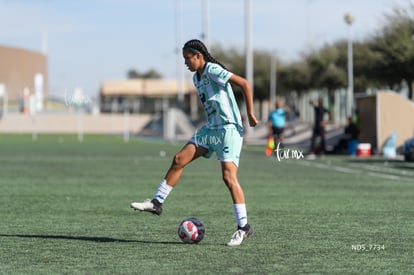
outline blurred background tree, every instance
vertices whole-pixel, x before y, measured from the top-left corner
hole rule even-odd
[[[407,7],[396,7],[388,14],[384,14],[384,19],[378,31],[362,41],[353,41],[354,93],[364,93],[368,90],[387,89],[400,90],[403,86],[408,88],[408,98],[412,99],[413,93],[414,69],[414,4],[409,3]],[[277,96],[284,96],[292,92],[296,92],[300,95],[313,90],[323,90],[327,91],[331,107],[335,105],[334,94],[337,89],[347,89],[347,40],[343,39],[303,54],[299,59],[287,62],[280,56],[273,54],[267,50],[254,50],[254,99],[261,101],[269,99],[270,83],[270,62],[275,58],[277,65],[276,77],[277,81]],[[214,44],[211,49],[212,55],[234,73],[245,77],[245,52],[236,48],[225,49],[220,44]],[[162,78],[161,74],[152,69],[143,73],[131,68],[127,74],[129,79],[140,78]],[[240,99],[241,95],[235,87],[236,96]]]

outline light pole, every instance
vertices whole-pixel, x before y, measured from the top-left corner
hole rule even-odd
[[[252,96],[253,98],[253,105],[254,103],[254,82],[253,65],[254,67],[253,58],[252,33],[252,5],[251,0],[245,0],[245,39],[246,69],[246,78],[249,82],[251,86],[253,94]],[[250,127],[246,127],[246,132],[247,136],[249,136],[254,132],[253,128]]]
[[[253,87],[254,86],[253,79],[253,56],[252,35],[252,7],[251,0],[245,0],[245,40],[246,62],[246,77],[252,86]]]
[[[277,61],[275,55],[276,54],[272,54],[270,60],[270,92],[269,90],[270,107],[271,111],[275,106],[277,90]]]
[[[209,37],[209,21],[208,14],[209,16],[208,7],[208,1],[210,0],[203,0],[202,3],[202,23],[203,29],[202,38],[204,42],[204,43],[208,49],[210,48]]]
[[[182,45],[183,23],[183,12],[182,14],[183,9],[182,0],[176,0],[176,19],[176,55],[177,77],[177,85],[178,89],[177,94],[177,100],[180,107],[183,103],[184,99],[184,89],[183,85],[184,79],[184,68],[182,65],[182,56],[181,49]]]
[[[347,106],[347,117],[352,116],[353,112],[354,93],[353,76],[353,51],[351,27],[354,21],[354,17],[348,13],[344,15],[344,19],[345,23],[349,26],[348,37],[348,85]]]

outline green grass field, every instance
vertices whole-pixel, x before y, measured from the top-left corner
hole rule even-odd
[[[83,143],[78,143],[75,136],[38,136],[36,143],[27,135],[2,135],[0,141],[0,274],[257,274],[409,274],[414,272],[414,165],[399,161],[387,161],[377,158],[363,159],[329,156],[318,160],[293,159],[278,161],[275,157],[265,158],[263,147],[247,146],[242,154],[239,178],[245,190],[250,223],[256,232],[252,239],[240,247],[225,247],[226,243],[236,228],[230,196],[221,179],[219,162],[214,159],[200,159],[187,167],[178,186],[174,189],[164,206],[164,214],[160,217],[132,211],[129,207],[130,202],[152,197],[174,154],[184,144],[134,139],[127,144],[118,136],[86,136]],[[184,218],[194,216],[202,220],[207,228],[204,240],[196,245],[182,244],[176,233],[179,222]],[[160,150],[166,151],[166,157],[160,157]]]

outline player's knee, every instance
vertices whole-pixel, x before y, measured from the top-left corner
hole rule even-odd
[[[184,157],[183,158],[182,154],[178,153],[174,156],[173,161],[173,165],[179,168],[182,168],[187,164]]]
[[[237,176],[230,172],[225,172],[227,171],[223,172],[222,178],[224,182],[229,189],[231,189],[238,184]]]

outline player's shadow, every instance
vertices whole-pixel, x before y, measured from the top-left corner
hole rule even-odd
[[[165,241],[150,241],[136,240],[120,239],[108,237],[101,237],[83,236],[79,236],[57,235],[52,235],[32,234],[0,234],[0,237],[21,238],[49,239],[71,240],[82,241],[86,241],[100,243],[134,243],[157,244],[178,244],[182,243],[178,241],[177,242]]]

